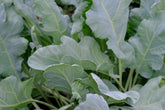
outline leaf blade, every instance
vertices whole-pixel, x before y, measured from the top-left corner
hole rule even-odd
[[[23,22],[22,18],[18,15],[16,13],[13,9],[13,7],[11,7],[5,11],[4,5],[2,4],[0,4],[0,6],[2,9],[1,11],[5,17],[4,17],[5,19],[2,18],[0,21],[0,46],[0,61],[1,59],[0,66],[0,74],[5,73],[3,74],[10,75],[14,75],[18,77],[18,73],[22,72],[21,71],[21,64],[22,60],[23,60],[21,56],[25,51],[27,47],[27,42],[29,42],[25,39],[20,37],[20,34],[23,28]]]

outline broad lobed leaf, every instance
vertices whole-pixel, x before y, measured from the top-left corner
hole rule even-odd
[[[165,106],[164,104],[165,102],[165,98],[164,91],[165,93],[165,88],[164,84],[161,88],[160,85],[160,83],[162,79],[161,75],[160,77],[154,78],[150,80],[141,88],[139,92],[140,94],[140,98],[138,102],[134,104],[133,103],[133,108],[136,110],[164,110]]]
[[[31,97],[32,87],[33,81],[32,79],[22,82],[15,77],[13,76],[11,76],[5,79],[0,82],[0,110],[10,110],[14,108],[19,108],[28,104],[32,98]]]
[[[128,19],[129,11],[129,5],[131,1],[132,0],[93,0],[93,4],[90,10],[86,13],[87,19],[86,21],[94,33],[96,37],[100,38],[101,39],[108,39],[107,43],[108,49],[112,49],[116,56],[121,59],[124,66],[126,66],[122,68],[125,69],[125,67],[128,67],[133,66],[134,60],[134,50],[132,46],[128,43],[124,41],[125,36],[126,32]]]
[[[44,76],[46,80],[45,85],[50,88],[60,91],[67,92],[65,93],[70,93],[71,95],[72,89],[73,88],[71,88],[74,81],[75,80],[79,78],[84,78],[88,76],[86,72],[84,72],[82,67],[74,65],[73,66],[64,64],[62,64],[58,65],[52,66],[46,69],[44,73]]]
[[[104,84],[104,82],[96,75],[92,73],[92,75],[91,73],[92,77],[95,81],[96,82],[99,89],[101,93],[110,97],[116,100],[123,100],[127,98],[130,98],[134,104],[135,103],[136,103],[139,98],[139,94],[135,91],[129,91],[125,93],[123,93],[117,90],[113,91],[115,90],[110,90],[106,84]]]
[[[88,2],[84,0],[61,0],[64,4],[73,5],[76,7],[76,11],[75,9],[73,16],[72,14],[72,19],[73,21],[71,33],[72,35],[76,33],[81,32],[81,31],[83,27],[83,23],[85,20],[83,17],[84,12],[85,12],[87,7],[88,7],[89,2]]]
[[[18,72],[19,74],[21,71],[21,64],[23,59],[21,56],[25,51],[27,47],[27,40],[21,37],[20,38],[20,34],[23,29],[23,20],[14,10],[12,6],[10,7],[4,6],[4,4],[0,4],[0,40],[0,74],[13,75],[18,76]],[[6,11],[5,9],[6,7]]]
[[[70,35],[70,30],[69,21],[70,23],[68,16],[62,14],[61,10],[60,9],[54,1],[55,0],[41,0],[43,1],[37,0],[31,0],[27,1],[19,0],[14,0],[16,10],[20,13],[20,15],[24,17],[26,20],[27,24],[31,27],[34,25],[37,29],[37,34],[41,36],[45,39],[50,42],[51,41],[50,37],[50,35],[52,39],[53,37],[53,42],[59,45],[61,36],[66,35]],[[45,42],[47,41],[42,41]],[[41,10],[43,11],[40,11]]]
[[[149,19],[147,20],[143,20],[138,29],[137,37],[132,37],[129,41],[135,49],[136,57],[136,69],[137,73],[140,73],[143,77],[150,78],[153,72],[152,70],[160,70],[162,67],[164,62],[163,62],[165,51],[165,40],[164,36],[165,32],[165,26],[164,22],[165,16],[165,12],[159,12]]]
[[[86,100],[87,101],[80,103],[81,104],[74,109],[75,110],[109,110],[108,104],[107,103],[102,96],[100,96],[96,94],[87,94]]]
[[[140,5],[140,7],[139,8],[135,8],[131,10],[130,16],[129,23],[131,30],[133,30],[137,31],[139,25],[143,19],[147,19],[151,17],[151,13],[152,13],[151,9],[156,6],[153,5],[155,5],[161,0],[141,0]]]
[[[97,43],[93,38],[88,37],[84,37],[81,41],[82,42],[78,43],[74,40],[71,38],[64,36],[63,36],[61,40],[62,40],[62,44],[60,45],[53,45],[45,47],[39,49],[29,58],[28,62],[29,66],[35,69],[42,70],[44,70],[49,67],[53,65],[62,63],[69,64],[77,64],[81,66],[85,69],[87,70],[100,71],[108,75],[110,71],[112,73],[113,66],[110,61],[108,57],[104,54],[101,51],[98,44]]]

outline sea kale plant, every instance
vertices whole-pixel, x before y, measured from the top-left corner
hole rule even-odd
[[[141,0],[138,7],[139,0],[50,0],[0,0],[0,110],[88,110],[165,110],[165,62],[164,58],[165,50],[165,0]]]

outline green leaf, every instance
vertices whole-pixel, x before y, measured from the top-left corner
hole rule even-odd
[[[89,3],[87,1],[81,0],[60,0],[64,3],[70,5],[74,5],[76,8],[76,10],[75,10],[73,15],[72,16],[73,23],[72,27],[71,34],[74,34],[80,32],[82,29],[82,25],[84,21],[83,15],[86,10],[86,8],[87,8]]]
[[[39,20],[38,22],[37,16],[34,12],[33,10],[34,4],[35,3],[31,0],[14,0],[14,7],[17,13],[25,19],[25,23],[29,30],[29,31],[34,29],[31,28],[36,27],[36,35],[38,39],[35,40],[38,40],[44,44],[44,45],[48,45],[51,41],[52,44],[51,38],[50,40],[51,37],[49,36],[40,29],[41,26],[42,28],[42,24],[41,24]],[[33,40],[33,36],[31,36],[32,38]]]
[[[72,92],[71,88],[74,81],[75,80],[79,78],[84,78],[88,76],[86,72],[84,72],[83,68],[79,66],[73,65],[74,66],[63,64],[59,64],[61,65],[56,65],[52,66],[45,70],[44,75],[44,76],[46,80],[45,85],[50,88],[52,88],[56,90],[61,91],[68,93],[71,93]]]
[[[164,8],[165,4],[165,1],[163,0],[158,0],[160,1],[157,0],[157,1],[153,6],[151,10],[151,15],[158,12],[165,10],[165,6]]]
[[[129,12],[129,8],[128,7],[131,1],[131,0],[93,0],[93,4],[91,8],[86,14],[87,15],[87,19],[86,21],[87,23],[91,28],[96,36],[97,37],[103,39],[104,39],[108,38],[109,40],[107,43],[109,49],[112,49],[116,55],[120,58],[122,58],[126,57],[124,53],[121,51],[123,50],[122,47],[125,46],[130,49],[131,49],[130,45],[125,42],[124,43],[124,39],[127,27],[128,16]]]
[[[89,88],[89,87],[83,84],[78,80],[74,81],[74,83],[72,85],[72,96],[71,100],[74,100],[72,101],[78,100],[79,103],[85,100],[86,94],[90,92],[89,91],[87,88]]]
[[[69,28],[67,18],[68,20],[67,16],[62,15],[62,14],[59,8],[55,2],[53,1],[55,0],[33,0],[35,5],[33,9],[33,10],[37,17],[38,16],[42,25],[43,26],[39,28],[46,33],[51,36],[53,36],[54,40],[54,42],[58,42],[60,41],[60,37],[62,37],[64,35],[69,35]]]
[[[96,75],[92,73],[92,75],[91,73],[92,77],[95,81],[96,82],[101,93],[103,93],[103,94],[108,96],[116,100],[123,100],[127,98],[132,98],[130,99],[134,102],[133,103],[137,102],[137,101],[139,98],[139,94],[135,91],[129,91],[125,93],[123,93],[119,91],[110,90],[107,85],[105,85],[103,81]]]
[[[108,56],[107,56],[101,52],[100,48],[96,41],[92,38],[88,37],[84,37],[81,41],[82,42],[78,43],[74,40],[71,38],[65,36],[60,40],[62,40],[62,44],[60,45],[53,45],[45,47],[39,49],[29,58],[28,62],[29,66],[35,69],[42,70],[44,70],[49,67],[53,65],[62,63],[69,64],[77,64],[81,66],[85,69],[87,70],[100,71],[108,75],[110,71],[112,73],[113,66],[109,60]]]
[[[5,6],[10,6],[11,5],[13,1],[11,0],[1,0],[0,3],[0,4],[4,3]]]
[[[16,13],[13,8],[14,7],[7,8],[7,10],[5,10],[5,8],[3,4],[0,4],[0,15],[2,15],[0,18],[0,62],[0,75],[1,73],[9,75],[14,75],[18,77],[18,73],[20,73],[21,69],[21,65],[23,58],[20,56],[25,52],[27,45],[27,40],[23,38],[21,38],[19,34],[23,29],[23,22],[22,18],[18,15]]]
[[[140,4],[140,8],[135,8],[131,10],[130,17],[129,26],[130,24],[130,29],[135,30],[136,31],[138,27],[138,26],[141,22],[143,19],[147,19],[151,17],[151,12],[152,6],[153,8],[155,4],[159,2],[159,0],[141,0]]]
[[[93,0],[93,4],[90,10],[86,13],[87,17],[87,24],[91,27],[94,32],[96,36],[96,37],[104,39],[107,38],[116,39],[118,43],[119,42],[123,40],[125,35],[127,23],[128,17],[128,11],[129,13],[128,7],[131,1],[132,0],[97,0]]]
[[[29,102],[30,104],[29,100],[31,100],[31,96],[32,86],[33,81],[32,79],[22,82],[18,80],[17,79],[16,77],[12,76],[9,77],[5,79],[0,82],[0,106],[1,110],[11,110],[11,108],[19,108],[28,104]]]
[[[165,24],[164,20],[165,18],[165,12],[161,12],[159,13],[158,13],[154,16],[151,18],[147,20],[143,20],[138,29],[137,37],[134,37],[129,40],[129,41],[133,46],[135,48],[136,54],[136,69],[137,73],[140,73],[143,77],[147,78],[151,77],[153,72],[152,70],[159,70],[162,68],[163,64],[163,60],[165,52],[165,40],[164,36]]]
[[[31,76],[32,76],[34,81],[33,80],[34,83],[42,85],[45,81],[45,78],[43,76],[44,72],[39,70],[31,69],[30,68],[29,72]],[[25,72],[25,74],[26,74],[26,73]]]
[[[152,78],[156,77],[161,76],[165,77],[165,64],[163,64],[163,68],[162,66],[161,70],[155,71],[154,72],[152,76]]]
[[[164,95],[165,91],[165,86],[161,87],[159,87],[159,85],[162,79],[162,77],[156,77],[158,78],[154,78],[150,80],[143,86],[139,92],[141,97],[140,97],[139,101],[135,104],[133,106],[135,110],[164,110],[165,106],[165,93]]]
[[[55,43],[59,44],[61,36],[66,35],[70,35],[69,18],[68,16],[62,14],[61,10],[60,9],[54,1],[55,0],[45,0],[39,1],[41,0],[25,1],[25,2],[21,0],[15,0],[15,3],[14,1],[17,11],[28,21],[26,21],[32,28],[33,24],[37,29],[38,34],[43,36],[47,35],[45,36],[47,37],[42,37],[45,39],[50,40],[49,38],[48,36],[51,36],[53,39],[54,43]],[[37,16],[40,19],[38,20],[37,21]],[[30,5],[31,3],[31,7]],[[42,13],[41,11],[42,9]]]
[[[75,110],[109,110],[108,104],[107,103],[102,96],[100,96],[96,94],[87,94],[86,101],[82,103],[79,103],[81,104],[74,109]]]

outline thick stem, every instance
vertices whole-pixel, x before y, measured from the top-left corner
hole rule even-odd
[[[64,106],[64,105],[61,98],[60,94],[56,89],[56,92],[60,101],[61,105]]]
[[[42,86],[42,88],[44,91],[54,95],[56,97],[58,97],[57,93],[46,87]],[[70,102],[71,101],[67,98],[59,94],[61,98],[62,101],[64,102],[68,101],[66,102]]]
[[[120,77],[119,82],[120,80],[120,85],[122,85],[122,66],[121,61],[122,60],[118,59],[119,65],[119,73]]]
[[[42,104],[47,106],[53,109],[58,110],[55,106],[49,104],[38,100],[33,100],[34,102]]]
[[[48,98],[47,98],[42,90],[41,86],[38,84],[34,84],[37,89],[40,93],[43,98],[49,103],[51,103]]]
[[[50,103],[50,102],[43,92],[42,89],[39,84],[34,84],[34,85],[40,93],[43,98],[49,103]],[[23,68],[26,75],[30,78],[32,78],[32,77],[29,72],[27,67],[23,62],[22,66],[23,64]]]
[[[133,84],[133,86],[135,86],[139,73],[137,72],[134,79]]]
[[[32,103],[35,108],[41,110],[41,108],[34,102]]]
[[[23,61],[22,65],[24,72],[29,78],[33,78],[32,77],[29,72],[28,68]]]
[[[104,45],[105,43],[103,39],[101,41],[101,49],[103,53],[105,50],[105,46]]]
[[[134,70],[135,69],[131,69],[129,73],[129,75],[126,83],[125,90],[125,92],[128,88],[128,87],[130,84],[130,82],[132,86],[132,78]]]
[[[125,92],[125,90],[118,80],[115,78],[113,78],[119,86],[122,91]]]

